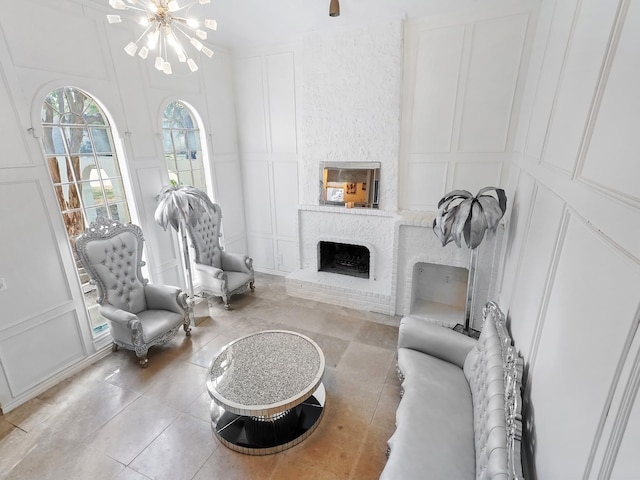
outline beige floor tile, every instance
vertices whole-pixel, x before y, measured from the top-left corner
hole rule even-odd
[[[206,422],[186,414],[182,414],[149,445],[129,466],[136,471],[155,480],[185,480],[192,479],[209,457],[219,445],[213,436],[210,422]]]
[[[394,358],[394,352],[383,348],[351,342],[345,352],[345,353],[336,368],[342,372],[351,374],[360,378],[360,382],[364,381],[375,384],[383,384],[386,380],[389,367]]]
[[[275,468],[278,457],[277,455],[255,456],[251,456],[242,454],[229,449],[221,445],[209,458],[194,478],[194,480],[236,480],[267,479],[271,476]]]
[[[384,348],[395,351],[397,347],[398,335],[398,328],[393,326],[385,325],[366,321],[360,328],[354,339],[355,341],[366,344]]]
[[[373,480],[378,479],[386,463],[387,441],[390,435],[387,429],[370,426],[365,433],[364,440],[359,457],[352,472],[351,478],[361,480]]]
[[[144,396],[155,400],[178,410],[182,412],[192,404],[206,389],[206,383],[207,369],[203,367],[190,363],[186,363],[171,374],[159,379],[151,388],[144,393]]]
[[[129,464],[136,457],[165,429],[179,416],[180,412],[161,403],[143,396],[139,398],[99,429],[89,442],[89,446],[106,454],[125,465]]]
[[[130,468],[127,467],[119,473],[115,478],[115,480],[152,480],[148,477],[143,475]]]

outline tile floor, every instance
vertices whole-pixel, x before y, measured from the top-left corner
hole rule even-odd
[[[232,297],[233,310],[227,313],[219,302],[209,309],[204,301],[196,306],[196,327],[189,339],[182,332],[169,344],[151,349],[148,369],[139,368],[132,352],[119,350],[0,418],[0,479],[129,480],[164,479],[168,480],[241,479],[377,479],[385,463],[386,441],[393,432],[395,411],[400,397],[400,386],[395,374],[395,349],[397,338],[397,318],[318,303],[287,296],[282,277],[257,275],[255,293]],[[209,400],[205,385],[207,365],[225,344],[241,336],[264,329],[286,329],[300,332],[314,339],[323,349],[326,360],[324,379],[327,395],[325,414],[318,428],[301,444],[278,454],[260,457],[239,454],[221,445],[212,433],[208,410]]]

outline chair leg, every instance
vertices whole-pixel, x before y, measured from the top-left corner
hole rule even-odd
[[[224,306],[226,310],[230,310],[230,305],[228,296],[224,295],[223,296]]]
[[[139,360],[139,364],[141,368],[146,368],[148,365],[148,359],[146,355],[145,356],[140,358]]]
[[[117,351],[119,347],[118,346],[114,341],[112,344],[112,352],[116,352]]]
[[[183,324],[183,328],[185,332],[185,334],[188,338],[191,334],[191,326],[187,324]]]
[[[250,282],[250,290],[253,292],[255,289],[254,282]]]

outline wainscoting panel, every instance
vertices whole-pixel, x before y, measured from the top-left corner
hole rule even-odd
[[[104,78],[107,74],[101,45],[97,40],[94,32],[100,28],[95,21],[83,15],[81,4],[70,9],[70,4],[55,4],[48,2],[39,2],[40,15],[32,15],[33,2],[13,2],[3,5],[3,14],[0,24],[10,49],[12,62],[16,66],[94,78]],[[61,34],[61,25],[66,26],[73,22],[73,29]],[[18,19],[28,19],[28,28],[24,28],[26,24]],[[38,41],[34,41],[33,32],[37,32]],[[74,52],[71,56],[60,52]]]
[[[213,162],[215,190],[215,202],[221,206],[223,218],[222,221],[223,232],[225,239],[232,238],[245,233],[245,217],[242,181],[242,175],[239,162],[235,158],[231,161],[219,162]]]
[[[464,39],[464,25],[455,25],[449,27],[425,30],[418,33],[415,69],[413,112],[409,149],[410,153],[449,152],[451,148],[451,140],[455,110],[460,64]]]
[[[544,322],[536,361],[529,371],[531,400],[535,410],[536,460],[538,478],[582,478],[592,459],[594,442],[597,442],[609,412],[611,399],[618,384],[620,372],[628,354],[628,338],[634,324],[640,298],[640,268],[622,251],[579,217],[571,216],[561,250],[542,320]],[[565,432],[581,432],[568,442],[558,432],[559,424]],[[567,408],[541,408],[559,402]]]
[[[458,152],[502,152],[506,150],[511,121],[512,109],[517,82],[519,74],[529,14],[520,14],[476,23],[473,27],[469,65],[465,87],[462,120],[458,143]],[[487,115],[487,108],[491,109],[491,115]]]
[[[245,161],[243,164],[243,183],[247,205],[246,212],[247,232],[251,235],[265,235],[273,233],[272,222],[272,214],[270,200],[271,196],[270,191],[270,182],[269,165],[265,157],[262,161]]]
[[[273,182],[274,208],[275,224],[277,235],[282,236],[287,236],[297,240],[298,230],[298,226],[297,222],[298,214],[298,177],[297,162],[293,161],[278,161],[273,163]]]
[[[269,121],[271,135],[270,139],[271,149],[273,153],[295,154],[297,152],[295,78],[294,72],[295,68],[293,51],[266,56],[266,68],[268,91],[268,104],[270,123]]]
[[[262,59],[259,57],[240,58],[235,62],[236,78],[236,88],[238,93],[236,97],[237,115],[240,149],[241,153],[267,153],[267,148],[264,88],[263,84]]]
[[[406,165],[406,189],[400,194],[404,196],[404,202],[407,208],[420,210],[424,209],[436,210],[438,202],[446,192],[445,190],[448,168],[448,162],[424,163],[415,163],[411,162]]]
[[[37,321],[30,319],[23,323],[29,327],[22,329],[14,334],[0,337],[0,360],[7,379],[12,396],[16,397],[70,365],[82,359],[85,354],[77,317],[72,303],[71,310],[55,316],[43,316]]]
[[[501,176],[503,164],[494,162],[477,162],[456,162],[454,165],[452,190],[459,189],[469,190],[474,196],[481,188],[489,186],[500,186],[502,182]]]
[[[10,252],[10,257],[20,259],[13,269],[8,262],[0,274],[5,280],[8,290],[0,292],[0,299],[2,303],[2,315],[0,315],[0,328],[31,317],[60,304],[73,300],[59,248],[70,249],[65,238],[61,239],[57,237],[50,220],[40,182],[35,179],[10,182],[0,182],[0,217],[2,221],[2,247],[5,252]]]
[[[565,62],[554,108],[543,158],[544,162],[556,167],[569,174],[573,172],[577,161],[590,110],[593,104],[605,52],[609,42],[613,23],[618,6],[615,2],[603,2],[599,0],[583,0],[572,34],[572,45]]]
[[[576,12],[578,0],[559,1],[556,2],[551,25],[544,51],[544,59],[538,79],[526,148],[526,155],[540,159],[546,135],[549,117],[553,104],[555,91],[557,87],[562,69],[562,65],[570,35],[572,20]]]
[[[300,268],[299,249],[299,244],[297,239],[292,241],[286,240],[277,240],[277,267],[279,272],[290,273]]]
[[[4,78],[2,67],[0,67],[0,109],[3,113],[0,117],[0,130],[3,134],[2,148],[3,152],[0,156],[0,168],[26,166],[32,164],[32,159],[24,152],[29,152],[25,142],[25,137],[20,128],[20,122],[13,102],[9,94],[9,90]]]
[[[253,263],[254,269],[261,270],[261,269],[272,270],[276,270],[276,264],[274,256],[274,241],[269,235],[269,237],[256,234],[248,235],[248,253],[253,259]]]
[[[615,49],[610,55],[611,61],[610,70],[605,78],[606,86],[598,111],[588,152],[580,173],[580,178],[599,186],[607,192],[628,201],[640,202],[640,162],[628,160],[636,157],[640,147],[640,136],[637,131],[640,120],[640,63],[638,59],[640,52],[640,31],[637,27],[640,23],[640,3],[630,2],[623,22],[618,23],[619,39]]]
[[[539,316],[554,252],[557,243],[564,211],[564,202],[557,196],[543,186],[538,186],[532,205],[532,211],[526,237],[522,245],[518,272],[527,272],[523,274],[516,274],[514,290],[509,311],[509,316],[520,320],[512,324],[512,335],[524,358],[531,360],[534,346],[537,342],[536,335],[538,328]]]

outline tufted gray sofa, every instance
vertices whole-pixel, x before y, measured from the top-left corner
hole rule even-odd
[[[389,458],[380,478],[384,480],[409,480],[413,479],[456,480],[475,479],[514,480],[523,478],[520,458],[522,358],[517,354],[505,327],[504,316],[496,304],[489,301],[483,312],[484,321],[480,337],[476,340],[444,327],[431,324],[420,318],[405,317],[401,320],[398,344],[398,370],[402,383],[403,395],[396,413],[396,430],[388,442]]]

